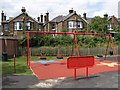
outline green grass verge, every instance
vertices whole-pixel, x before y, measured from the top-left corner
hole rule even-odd
[[[26,56],[19,56],[21,57],[17,57],[16,60],[16,73],[14,73],[14,59],[13,58],[9,59],[7,60],[9,61],[0,62],[0,67],[2,64],[2,74],[21,74],[28,75],[32,75],[32,71],[28,69],[26,61]],[[41,57],[38,56],[33,56],[32,55],[31,60],[41,60],[39,58]],[[54,56],[55,57],[51,56],[47,56],[47,58],[46,56],[47,60],[52,60],[50,59],[56,60],[56,57]],[[66,57],[63,58],[66,59]]]

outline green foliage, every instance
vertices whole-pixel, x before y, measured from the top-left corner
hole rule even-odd
[[[77,35],[77,37],[78,43],[80,47],[90,48],[95,47],[102,47],[106,42],[107,44],[107,39],[104,37],[90,36],[86,36],[82,35],[84,36]]]
[[[70,30],[66,29],[62,29],[61,32],[68,32]]]
[[[118,46],[118,44],[120,41],[120,32],[118,33],[116,33],[114,37],[115,42]]]
[[[33,34],[35,35],[31,35],[30,40],[30,46],[33,47],[48,46],[55,46],[62,45],[66,45],[66,46],[71,44],[72,43],[71,40],[72,42],[72,37],[69,35],[65,34],[61,35],[57,35],[53,37],[52,35],[48,35],[38,34]],[[20,39],[20,44],[22,47],[26,47],[27,38],[26,37],[22,37],[24,38]]]
[[[108,31],[107,30],[107,26],[109,22],[108,22],[106,18],[102,18],[99,16],[97,16],[93,18],[90,24],[88,24],[88,29],[94,31],[94,32],[103,33],[107,33]]]
[[[19,42],[21,47],[25,47],[26,46],[27,38],[26,36],[23,36],[20,40]]]

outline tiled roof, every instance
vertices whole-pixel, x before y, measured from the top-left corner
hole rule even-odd
[[[73,13],[69,14],[63,18],[63,22],[64,21],[73,15],[77,14],[76,13],[75,10]]]
[[[10,21],[14,20],[20,16],[24,14],[25,14],[29,17],[34,21],[38,23],[38,21],[34,19],[26,13],[23,13],[19,14],[19,15],[15,17],[11,17],[6,21],[4,22],[12,22]]]
[[[77,15],[75,10],[74,12],[69,14],[66,16],[60,15],[51,20],[51,22],[59,22],[64,21],[73,15]],[[82,20],[83,19],[87,24],[89,22],[80,16]],[[79,16],[79,15],[78,14],[78,16]]]
[[[60,15],[51,20],[51,22],[61,22],[65,16]]]
[[[87,17],[87,22],[90,23],[92,19],[92,18]]]

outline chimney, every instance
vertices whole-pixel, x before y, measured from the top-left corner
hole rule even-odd
[[[4,21],[6,21],[6,13],[4,16]]]
[[[22,13],[25,13],[26,11],[25,7],[21,7],[23,8],[21,9]]]
[[[49,20],[49,12],[47,12],[46,15],[46,22],[50,21]]]
[[[73,7],[70,11],[69,9],[69,14],[73,13],[74,12]]]
[[[86,21],[86,18],[87,20],[86,13],[83,13],[83,17]]]
[[[108,18],[108,14],[104,14],[104,18]]]
[[[37,17],[38,23],[40,21],[40,17]]]
[[[2,10],[1,17],[1,22],[4,21],[4,12]]]
[[[44,23],[46,23],[46,15],[44,15]]]
[[[40,15],[41,21],[42,23],[43,21],[43,15],[42,14]]]

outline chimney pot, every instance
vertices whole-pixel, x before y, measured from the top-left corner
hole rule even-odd
[[[43,21],[43,15],[42,14],[40,15],[41,21],[42,23]]]
[[[46,23],[46,15],[44,15],[44,23]]]
[[[1,17],[1,21],[4,21],[4,12],[2,10]]]
[[[69,14],[73,13],[74,12],[73,7],[70,11],[69,9]]]
[[[4,16],[4,21],[6,21],[6,13]]]
[[[26,11],[25,7],[21,7],[23,8],[21,9],[22,13],[25,13]]]
[[[108,18],[108,14],[104,14],[104,17],[107,18]]]
[[[46,22],[50,21],[49,20],[49,12],[47,10],[46,17]]]
[[[40,17],[37,17],[39,23],[40,20]]]
[[[86,14],[87,13],[83,13],[83,18],[86,19],[87,19]]]

